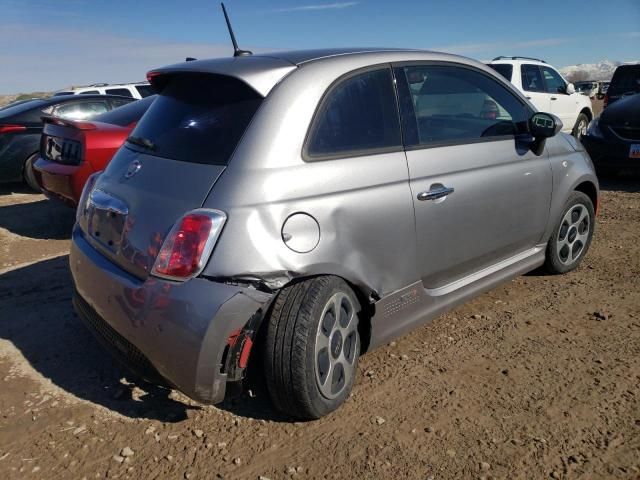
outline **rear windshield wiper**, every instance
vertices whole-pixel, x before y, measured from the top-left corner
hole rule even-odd
[[[156,150],[156,144],[147,138],[134,136],[129,136],[126,141],[135,145],[140,146],[148,150]]]

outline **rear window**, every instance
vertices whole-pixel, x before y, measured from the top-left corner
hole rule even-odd
[[[133,102],[117,108],[109,112],[96,116],[93,120],[114,125],[118,125],[124,127],[129,125],[133,122],[137,122],[144,114],[155,99],[155,96],[151,96],[144,99]]]
[[[154,94],[155,92],[152,86],[150,85],[137,85],[135,87],[138,92],[141,96],[143,98],[145,98],[149,96]]]
[[[110,88],[112,89],[107,89],[106,88],[105,93],[111,95],[116,95],[120,96],[133,97],[133,96],[129,89],[125,88]]]
[[[640,93],[640,65],[636,65],[632,66],[617,67],[610,84],[608,92],[610,94]]]
[[[227,164],[239,141],[262,101],[262,97],[244,83],[234,78],[218,75],[184,73],[171,78],[131,134],[127,143],[128,148],[140,149],[153,155],[187,162],[222,165]]]
[[[19,104],[0,109],[0,119],[15,117],[29,121],[38,121],[42,114],[42,110],[46,107],[48,103],[42,100],[28,100],[30,101],[19,103]]]
[[[488,64],[489,68],[490,67],[499,73],[510,82],[512,78],[513,68],[511,64]]]

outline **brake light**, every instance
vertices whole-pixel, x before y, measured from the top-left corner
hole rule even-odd
[[[22,125],[14,125],[0,124],[0,134],[3,133],[9,133],[21,131],[25,131],[26,127]]]
[[[226,214],[222,211],[210,209],[196,209],[183,216],[174,226],[165,239],[158,255],[151,273],[157,276],[173,280],[185,280],[196,276],[203,270],[217,240],[226,221]]]
[[[84,185],[78,204],[76,212],[76,221],[80,220],[86,213],[89,203],[90,195],[94,188],[97,180],[102,171],[98,171],[90,175]]]

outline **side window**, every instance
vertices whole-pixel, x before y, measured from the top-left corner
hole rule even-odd
[[[112,108],[117,108],[121,106],[127,105],[131,102],[124,99],[120,99],[112,98],[111,101]]]
[[[135,87],[138,92],[142,98],[145,98],[155,93],[153,87],[150,86],[152,85],[136,85]]]
[[[133,96],[129,89],[125,88],[111,88],[105,90],[106,94],[122,96],[130,97],[134,97]]]
[[[521,64],[521,75],[522,87],[525,91],[536,92],[544,92],[545,88],[540,69],[537,65],[529,64]]]
[[[396,68],[396,78],[400,77],[399,84],[406,82],[407,87],[399,87],[405,132],[405,143],[410,146],[450,143],[472,142],[490,137],[512,136],[521,133],[527,133],[530,111],[515,95],[497,81],[484,74],[472,69],[452,66],[419,65]],[[407,108],[413,110],[412,114],[406,112]],[[403,99],[409,94],[410,100]]]
[[[566,90],[566,84],[560,75],[556,71],[549,67],[540,67],[543,73],[546,86],[546,92],[551,93],[564,93]],[[590,84],[588,88],[591,88]]]
[[[57,106],[53,111],[53,115],[68,119],[78,120],[91,118],[96,115],[107,112],[108,110],[106,103],[101,101],[90,101],[88,102],[73,102]]]
[[[387,68],[358,74],[340,82],[325,95],[315,116],[306,145],[306,154],[312,159],[316,157],[333,157],[373,153],[400,148],[402,144],[397,107],[390,69]]]
[[[89,90],[87,91],[83,91],[79,93],[83,95],[93,94],[97,94],[101,93],[97,90]]]

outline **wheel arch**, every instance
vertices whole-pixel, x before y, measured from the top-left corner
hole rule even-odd
[[[595,184],[588,180],[580,183],[575,186],[573,190],[583,193],[589,197],[594,207],[594,210],[597,215],[598,209],[598,190]]]
[[[587,117],[589,121],[593,120],[593,114],[592,110],[588,107],[584,107],[579,113],[581,114],[585,114]]]

